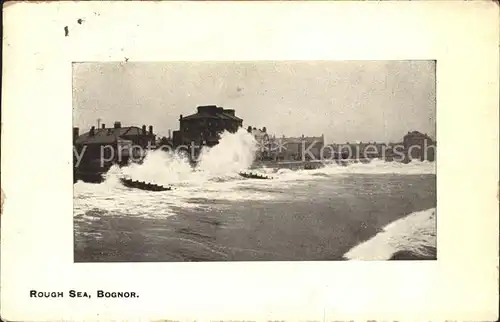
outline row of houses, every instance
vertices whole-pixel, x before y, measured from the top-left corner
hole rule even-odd
[[[256,160],[268,161],[273,160],[277,161],[292,160],[300,160],[319,159],[321,156],[321,152],[325,144],[324,135],[312,137],[302,135],[301,137],[284,137],[286,136],[277,137],[274,135],[269,135],[265,127],[261,129],[252,128],[248,127],[248,132],[254,135],[258,148],[256,152]]]
[[[187,116],[179,115],[179,129],[173,132],[172,136],[159,139],[153,130],[153,126],[122,126],[120,121],[115,121],[112,127],[108,127],[104,124],[98,127],[92,126],[88,131],[80,134],[80,128],[73,128],[74,162],[78,164],[75,168],[79,174],[101,173],[106,171],[114,163],[127,164],[132,156],[136,159],[140,158],[146,149],[167,145],[172,147],[187,146],[194,146],[198,148],[193,152],[198,153],[204,145],[210,147],[219,143],[220,134],[226,131],[234,133],[243,126],[243,120],[235,115],[235,109],[227,109],[215,105],[197,106],[197,112]],[[346,156],[346,148],[352,151],[363,150],[368,144],[372,147],[369,158],[380,157],[383,150],[386,158],[390,158],[393,146],[403,146],[409,158],[434,160],[434,153],[422,155],[424,147],[435,146],[435,141],[427,135],[416,131],[408,132],[400,143],[387,143],[366,142],[338,144],[325,144],[324,135],[292,137],[270,135],[265,127],[260,129],[249,126],[246,130],[253,135],[258,143],[258,149],[255,156],[256,160],[305,160],[327,158],[343,158],[352,156]],[[143,148],[134,150],[133,146]],[[416,146],[423,149],[411,149]]]
[[[278,138],[276,136],[268,134],[264,127],[262,130],[249,127],[248,132],[253,134],[259,146],[256,156],[257,160],[294,160],[307,161],[312,159],[317,160],[372,158],[382,158],[388,160],[399,160],[403,161],[416,160],[426,160],[435,161],[436,143],[429,135],[416,131],[408,132],[403,138],[402,142],[390,143],[371,142],[341,143],[325,144],[324,135],[313,137],[304,136],[298,137],[287,137],[283,136]]]

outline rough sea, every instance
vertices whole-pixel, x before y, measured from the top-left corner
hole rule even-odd
[[[234,134],[223,134],[219,145],[203,153],[195,170],[180,156],[160,151],[150,152],[143,163],[122,168],[114,167],[108,172],[105,182],[98,184],[80,182],[74,183],[74,262],[144,262],[211,261],[377,260],[408,259],[394,254],[409,254],[416,259],[436,259],[436,179],[434,163],[414,161],[408,164],[373,160],[369,163],[354,163],[344,166],[333,164],[315,170],[298,170],[258,168],[251,171],[272,176],[272,180],[247,179],[239,176],[237,172],[250,169],[256,147],[252,137],[244,131]],[[133,179],[173,186],[173,191],[149,192],[123,187],[118,179],[125,175]]]

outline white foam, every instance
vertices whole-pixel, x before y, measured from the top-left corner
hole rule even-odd
[[[344,257],[350,260],[389,260],[397,251],[407,251],[418,256],[424,256],[429,255],[428,250],[436,248],[436,208],[426,210],[412,213],[405,217],[395,221],[384,227],[383,231],[379,233],[367,241],[356,246],[347,252]]]
[[[203,172],[212,174],[213,175],[220,175],[233,174],[243,170],[247,169],[252,165],[257,147],[257,143],[253,136],[244,129],[240,129],[238,132],[234,133],[225,132],[221,135],[219,144],[211,148],[205,149],[202,151],[197,169]]]
[[[388,162],[379,159],[375,159],[367,163],[350,163],[345,166],[342,166],[335,163],[327,165],[323,168],[308,171],[318,172],[316,173],[335,174],[348,174],[352,173],[359,174],[435,174],[436,167],[434,162],[422,161],[417,161],[415,160],[409,163],[395,162]]]

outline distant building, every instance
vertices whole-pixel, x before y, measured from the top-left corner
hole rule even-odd
[[[417,131],[407,132],[403,139],[403,142],[406,160],[405,161],[415,160],[419,160],[424,161],[424,160],[433,161],[435,160],[436,142],[430,137],[426,134]]]
[[[258,128],[249,126],[247,129],[247,132],[253,135],[257,144],[257,149],[255,157],[258,160],[269,160],[271,157],[272,144],[271,143],[271,138],[267,132],[266,126],[259,130]]]
[[[325,151],[329,153],[325,158],[332,158],[350,159],[357,160],[378,158],[385,157],[387,151],[391,150],[387,143],[382,142],[366,142],[358,141],[354,143],[347,142],[342,144],[329,144],[329,147]]]
[[[358,153],[361,157],[362,152],[357,153],[362,150],[363,146],[364,147],[363,143],[351,143],[347,142],[342,144],[337,143],[333,143],[325,145],[323,152],[323,159],[327,160],[342,159],[354,159],[358,158]]]
[[[197,106],[197,113],[187,116],[180,115],[179,122],[180,124],[179,131],[174,131],[173,136],[173,142],[174,146],[184,145],[188,146],[192,144],[199,146],[205,145],[210,146],[218,144],[220,134],[226,131],[234,133],[242,126],[243,120],[235,116],[235,110],[231,109],[225,109],[222,107],[218,107],[215,105],[210,105],[206,106]]]
[[[276,159],[285,160],[320,160],[322,156],[321,155],[324,145],[324,135],[317,137],[307,137],[303,135],[300,137],[289,137],[275,138],[273,144],[274,148],[274,152],[276,155]]]
[[[246,130],[250,133],[255,137],[256,141],[261,142],[269,139],[269,135],[268,135],[266,127],[264,127],[261,129],[260,129],[253,127],[253,128],[249,126]]]

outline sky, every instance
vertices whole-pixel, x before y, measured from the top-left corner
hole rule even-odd
[[[416,130],[435,138],[436,88],[435,61],[256,61],[252,62],[98,62],[73,64],[73,124],[80,128],[80,133],[87,132],[99,119],[109,127],[117,120],[124,126],[153,125],[155,134],[167,136],[169,130],[179,129],[179,115],[186,116],[195,113],[198,105],[216,105],[236,111],[236,116],[242,118],[244,127],[266,127],[269,133],[279,136],[320,136],[324,134],[326,143],[365,142],[400,142],[407,132]]]

